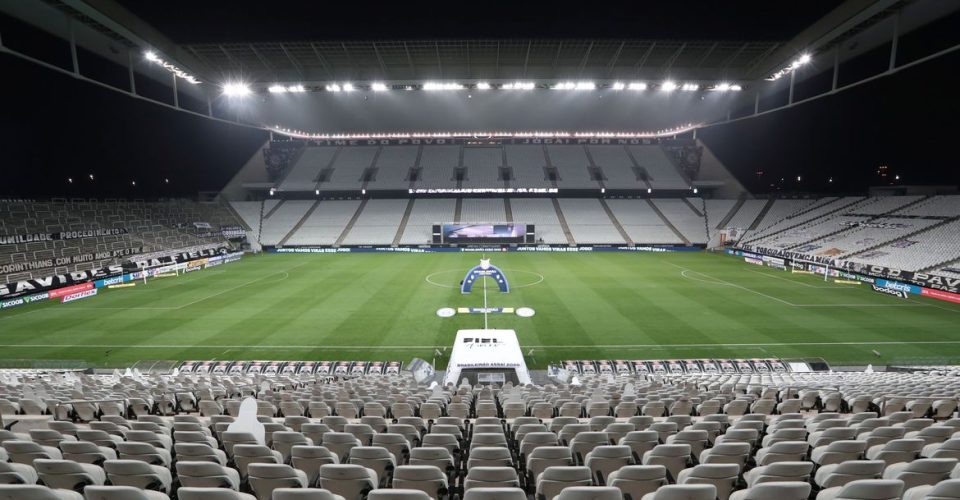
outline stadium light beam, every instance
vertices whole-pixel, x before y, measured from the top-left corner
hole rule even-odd
[[[458,83],[452,82],[442,83],[444,82],[427,82],[423,84],[422,89],[428,91],[460,90],[464,89],[463,85]]]
[[[480,82],[476,84],[476,88],[479,90],[487,90],[491,89],[491,85],[489,83],[485,82]]]
[[[144,58],[148,61],[162,67],[166,70],[175,75],[175,77],[180,78],[192,84],[197,84],[201,83],[197,78],[178,67],[174,64],[163,59],[153,50],[148,50],[144,52]]]
[[[647,90],[648,86],[646,83],[642,82],[632,82],[628,85],[628,89],[634,91],[642,91]]]
[[[611,88],[614,90],[623,90],[627,87],[626,86],[623,82],[617,82],[613,83]]]
[[[222,95],[229,97],[245,97],[252,93],[252,91],[248,84],[241,82],[228,82],[222,86]]]
[[[371,89],[375,92],[383,92],[388,90],[387,86],[384,83],[376,82],[371,85]]]
[[[535,83],[531,82],[521,82],[517,81],[519,82],[515,82],[504,84],[501,88],[505,90],[533,90],[535,87]]]
[[[681,90],[686,91],[695,91],[699,90],[699,85],[694,83],[686,83],[682,85]]]
[[[356,90],[354,86],[351,83],[347,82],[349,83],[344,83],[342,87],[344,92],[350,92]]]
[[[671,92],[677,89],[678,87],[676,83],[672,81],[668,80],[666,81],[665,81],[661,84],[660,89],[667,92]]]

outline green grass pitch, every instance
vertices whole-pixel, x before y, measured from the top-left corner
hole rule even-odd
[[[822,357],[833,364],[960,363],[960,305],[920,298],[904,300],[873,292],[868,286],[839,285],[816,276],[793,274],[748,264],[730,256],[705,253],[608,253],[585,254],[506,253],[492,255],[493,263],[505,270],[514,290],[502,295],[490,283],[487,298],[490,307],[533,307],[537,314],[530,319],[502,313],[489,315],[489,327],[515,329],[532,368],[564,359],[641,359],[769,357]],[[478,262],[479,253],[442,253],[438,254],[290,254],[247,257],[240,262],[173,278],[159,278],[129,289],[104,290],[97,297],[67,304],[46,302],[0,312],[0,365],[26,366],[52,360],[76,360],[95,366],[122,367],[143,360],[231,359],[304,360],[387,360],[434,359],[434,348],[449,348],[458,329],[483,328],[483,315],[436,316],[438,307],[483,306],[483,287],[478,283],[471,295],[460,295],[457,285],[467,270]],[[442,355],[436,359],[442,369],[448,359]]]

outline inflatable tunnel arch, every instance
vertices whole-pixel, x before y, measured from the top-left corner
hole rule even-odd
[[[470,294],[475,282],[483,277],[489,277],[495,280],[501,293],[509,293],[509,284],[505,275],[502,270],[497,267],[490,264],[490,259],[481,259],[481,263],[468,271],[461,284],[461,294]]]

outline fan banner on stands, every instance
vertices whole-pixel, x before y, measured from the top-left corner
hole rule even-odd
[[[143,261],[129,262],[119,265],[113,265],[98,269],[74,272],[46,277],[13,282],[0,286],[0,298],[11,298],[39,292],[58,289],[80,283],[106,279],[151,268],[188,262],[206,257],[221,257],[229,253],[229,248],[224,246],[200,251],[179,253],[164,257],[153,258]]]
[[[960,278],[948,277],[930,273],[924,273],[907,271],[888,267],[848,262],[844,267],[852,271],[879,277],[909,282],[919,286],[954,293],[960,293]]]
[[[87,253],[51,259],[0,265],[0,274],[6,274],[36,270],[59,266],[63,266],[129,256],[142,253],[143,247],[141,246],[109,251],[92,253]]]
[[[97,229],[81,230],[52,233],[34,233],[14,235],[0,235],[0,245],[27,243],[75,239],[126,234],[129,231],[125,228],[101,228]]]

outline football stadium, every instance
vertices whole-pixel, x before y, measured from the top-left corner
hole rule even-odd
[[[960,132],[960,3],[952,0],[677,1],[599,5],[334,3],[292,1],[0,0],[0,152],[0,500],[945,500],[960,499],[960,176],[951,146]]]

